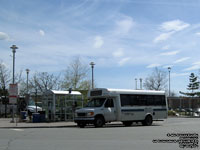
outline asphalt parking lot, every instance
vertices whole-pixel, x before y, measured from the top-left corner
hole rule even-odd
[[[199,140],[200,130],[200,118],[169,118],[163,122],[154,122],[152,126],[143,126],[139,124],[134,124],[130,127],[125,127],[120,124],[109,124],[102,128],[95,128],[91,126],[84,128],[79,128],[75,126],[64,127],[60,128],[0,128],[0,150],[66,150],[130,150],[172,150],[170,149],[177,150],[183,149],[181,144],[174,140],[184,139],[183,135],[188,134],[189,138],[193,140],[187,145],[195,144],[195,141],[200,141]],[[183,148],[186,149],[200,149],[197,142],[195,148]]]

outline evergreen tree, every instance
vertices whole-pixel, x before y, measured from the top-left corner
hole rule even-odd
[[[197,75],[196,77],[194,73],[190,73],[192,74],[189,76],[189,84],[187,88],[187,90],[191,91],[187,93],[181,92],[180,93],[187,96],[192,96],[193,97],[197,95],[198,95],[199,92],[194,91],[199,89],[199,86],[200,82],[198,80]]]

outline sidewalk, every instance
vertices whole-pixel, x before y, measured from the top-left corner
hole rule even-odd
[[[45,123],[47,122],[43,123],[35,123],[23,122],[11,123],[9,122],[13,119],[9,118],[0,118],[0,128],[55,128],[70,127],[76,127],[76,124],[73,122],[55,122]]]

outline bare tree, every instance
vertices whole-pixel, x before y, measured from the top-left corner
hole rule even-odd
[[[8,89],[9,83],[11,79],[10,76],[10,72],[6,66],[3,62],[0,62],[0,97],[2,101],[5,105],[5,117],[7,117],[7,106],[8,100],[7,102],[8,98]]]
[[[22,78],[19,85],[20,92],[19,90],[19,95],[23,95],[27,94],[27,84],[24,78]]]
[[[23,83],[24,78],[22,76],[23,70],[20,70],[19,73],[18,72],[15,76],[15,81],[17,84],[21,84],[22,81]]]
[[[155,68],[152,73],[152,74],[148,76],[145,80],[144,87],[149,90],[155,90],[159,91],[162,90],[166,90],[167,88],[167,81],[168,81],[167,77],[167,73],[164,71],[157,68]]]
[[[0,89],[4,89],[8,88],[9,83],[11,80],[10,76],[11,74],[9,70],[7,69],[6,65],[2,62],[0,62]]]
[[[30,81],[30,88],[34,91],[38,90],[40,92],[44,92],[46,90],[52,90],[52,89],[56,90],[60,89],[60,79],[59,81],[60,75],[56,76],[52,74],[50,74],[46,72],[38,72],[40,73],[35,73]]]
[[[74,90],[86,90],[90,89],[91,83],[89,79],[88,80],[89,65],[83,64],[80,59],[81,58],[75,58],[67,68],[64,75],[64,81],[61,88],[66,89],[72,88]]]
[[[19,73],[16,73],[15,78],[15,83],[19,84],[18,85],[19,91],[19,95],[24,95],[26,90],[26,87],[25,80],[22,76],[23,72],[23,70],[20,70]]]

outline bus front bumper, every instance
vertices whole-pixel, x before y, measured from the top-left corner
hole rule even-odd
[[[75,117],[74,120],[74,122],[78,124],[82,123],[87,124],[94,124],[94,122],[95,118],[91,118],[91,117],[86,118],[84,117],[85,118]]]

